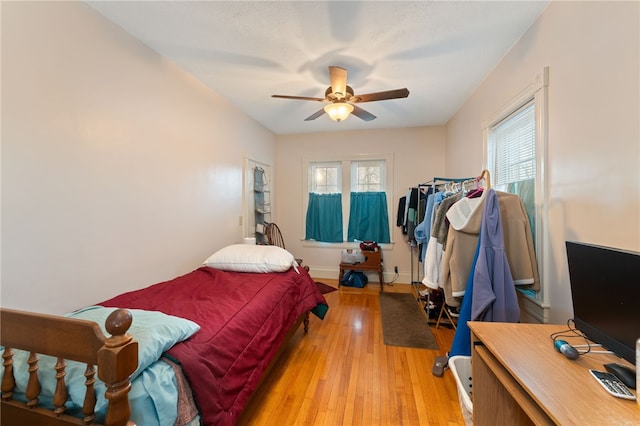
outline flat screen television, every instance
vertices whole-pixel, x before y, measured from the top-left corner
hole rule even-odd
[[[567,241],[566,246],[574,313],[575,327],[592,340],[635,365],[635,344],[640,335],[640,253],[636,252],[584,243]]]

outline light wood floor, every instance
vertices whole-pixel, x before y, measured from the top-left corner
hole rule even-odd
[[[446,353],[450,348],[454,331],[446,327],[432,328],[440,350],[416,349],[388,346],[383,343],[378,294],[378,283],[371,283],[364,289],[344,288],[324,295],[330,307],[324,321],[312,315],[309,332],[305,335],[301,327],[250,402],[240,420],[240,425],[394,425],[464,425],[459,405],[455,381],[450,370],[446,370],[443,377],[436,377],[431,372],[435,357]],[[397,284],[384,287],[387,292],[412,292],[410,285]],[[326,284],[337,287],[337,280],[321,280]]]

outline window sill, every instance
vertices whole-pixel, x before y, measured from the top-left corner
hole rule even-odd
[[[532,290],[519,288],[516,285],[516,288],[517,292],[521,294],[524,298],[525,297],[533,303],[537,305],[542,308],[549,308],[549,305],[544,303],[537,297],[538,293]]]

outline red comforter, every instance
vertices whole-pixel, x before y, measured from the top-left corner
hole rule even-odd
[[[301,314],[311,310],[322,318],[327,308],[326,301],[304,268],[299,268],[299,273],[292,269],[283,273],[247,273],[227,272],[206,267],[202,267],[186,275],[139,290],[123,294],[101,303],[103,306],[153,310],[189,319],[200,325],[201,329],[189,339],[174,346],[168,351],[168,355],[179,361],[190,383],[204,423],[208,425],[231,425],[237,423],[238,417],[252,393],[257,387],[262,376],[288,331]]]

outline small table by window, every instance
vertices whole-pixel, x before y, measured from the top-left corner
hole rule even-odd
[[[340,285],[345,272],[349,270],[366,272],[369,271],[373,271],[378,272],[380,287],[380,292],[384,291],[384,286],[383,267],[381,251],[363,251],[362,253],[365,257],[365,261],[360,263],[353,264],[344,262],[340,263],[339,287]]]

